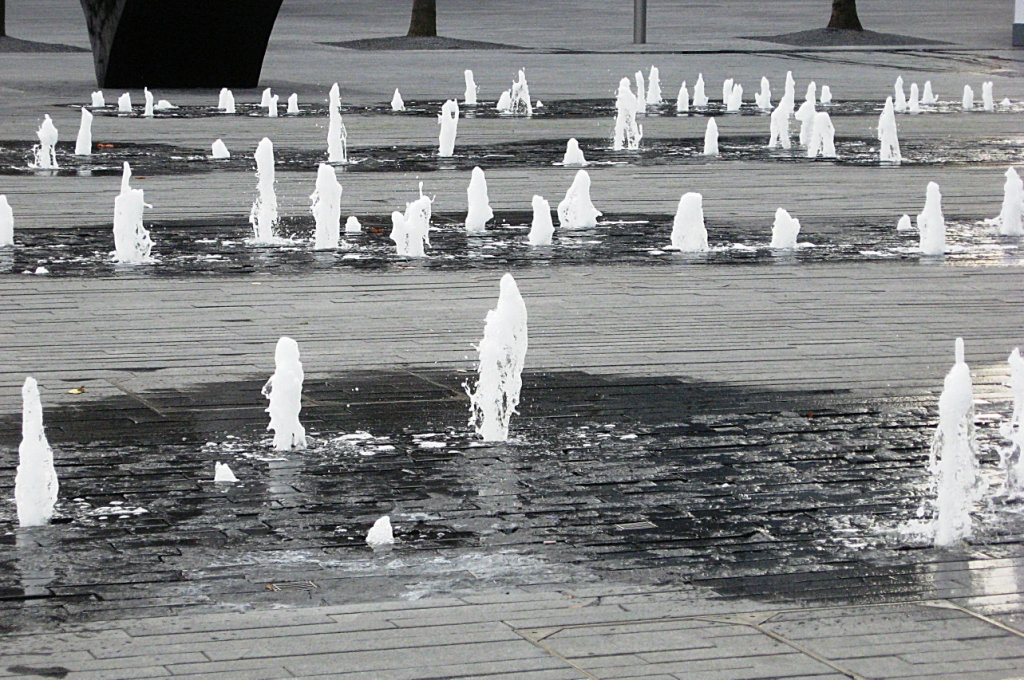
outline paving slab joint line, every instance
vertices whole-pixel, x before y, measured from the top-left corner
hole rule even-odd
[[[524,631],[518,629],[514,626],[507,622],[501,622],[507,626],[517,635],[532,645],[543,651],[550,656],[563,662],[590,680],[601,680],[600,678],[572,661],[542,642],[542,638],[534,639]],[[545,638],[560,632],[563,628],[559,628],[545,635]]]
[[[846,667],[763,626],[778,612],[764,612],[763,616],[759,614],[743,614],[732,616],[695,616],[694,619],[723,624],[744,626],[752,629],[772,639],[793,649],[801,654],[829,667],[853,680],[867,680],[869,679]]]
[[[411,376],[437,387],[456,396],[460,401],[469,401],[469,396],[463,391],[453,389],[449,386],[441,383],[423,375],[411,369],[405,368],[399,369]]]
[[[1018,629],[951,601],[947,600],[921,601],[921,606],[940,609],[948,609],[960,612],[966,614],[1015,636],[1024,638],[1024,632]]]
[[[106,378],[106,382],[117,389],[163,418],[169,418],[170,414],[149,400],[130,389],[116,379]]]

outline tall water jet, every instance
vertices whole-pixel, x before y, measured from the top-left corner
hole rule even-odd
[[[739,84],[734,84],[726,103],[726,110],[730,112],[736,112],[741,109],[742,103],[743,87]]]
[[[823,105],[831,105],[833,97],[830,87],[827,85],[823,85],[821,89],[819,99],[819,103]]]
[[[974,93],[969,84],[964,86],[962,101],[962,109],[966,111],[971,111],[974,107]]]
[[[703,155],[708,156],[717,156],[719,153],[718,138],[718,128],[714,118],[709,117],[705,133],[704,142]]]
[[[397,255],[407,257],[425,257],[424,245],[430,246],[429,235],[432,200],[422,193],[422,183],[420,183],[420,195],[418,199],[407,204],[405,214],[397,211],[392,212],[392,230],[389,238],[395,242]]]
[[[125,161],[123,165],[123,172],[120,193],[115,199],[113,230],[115,248],[114,261],[123,264],[140,264],[152,262],[151,253],[153,243],[148,232],[143,225],[144,209],[149,206],[145,203],[143,190],[130,188],[131,171],[129,163]]]
[[[474,167],[471,176],[471,180],[467,188],[467,195],[468,207],[465,225],[467,232],[476,233],[481,233],[485,231],[487,221],[493,218],[493,212],[489,204],[487,185],[484,172],[480,167]]]
[[[126,92],[118,97],[118,113],[125,114],[131,114],[132,109],[130,93]]]
[[[75,155],[91,155],[92,139],[91,129],[93,118],[93,114],[84,107],[81,107],[81,119],[80,126],[76,141],[75,151]]]
[[[791,114],[791,109],[787,107],[787,103],[784,98],[770,115],[770,137],[768,145],[768,149],[773,149],[780,145],[783,149],[790,149],[791,145],[789,129],[789,121]]]
[[[937,97],[934,95],[931,83],[929,79],[924,85],[920,103],[926,105],[935,105],[938,101]]]
[[[775,214],[772,230],[772,236],[770,247],[776,249],[784,249],[791,250],[796,248],[797,244],[797,239],[800,229],[800,224],[798,219],[794,218],[784,209],[780,207]]]
[[[1024,225],[1022,225],[1022,213],[1024,213],[1024,184],[1014,168],[1010,167],[1005,173],[1004,194],[1001,211],[997,217],[990,221],[998,226],[1001,235],[1010,236],[1024,235]]]
[[[338,248],[340,237],[341,201],[343,190],[342,186],[337,179],[335,168],[327,163],[319,163],[314,193],[310,197],[312,203],[311,210],[315,220],[314,250],[334,249]]]
[[[891,96],[887,98],[883,111],[880,115],[877,130],[877,136],[880,142],[880,161],[900,164],[902,159],[897,133],[897,128],[894,107]]]
[[[98,91],[93,91],[91,94],[91,106],[94,108],[101,108],[105,107],[105,101],[103,92],[100,90]]]
[[[563,200],[557,206],[560,227],[570,229],[595,227],[597,223],[597,218],[603,214],[593,206],[590,195],[591,180],[587,171],[581,169],[577,173]]]
[[[827,158],[836,158],[836,152],[834,141],[835,129],[827,112],[817,112],[814,117],[812,130],[807,149],[807,156],[812,159],[819,156]]]
[[[990,112],[994,111],[995,109],[993,93],[993,85],[992,81],[987,81],[982,83],[982,90],[983,110]]]
[[[642,128],[636,120],[637,98],[632,92],[628,78],[621,78],[616,98],[616,116],[613,140],[613,149],[617,151],[625,149],[638,149],[642,135]]]
[[[272,93],[271,88],[267,87],[262,91],[261,100],[259,106],[263,108],[267,108],[270,106],[272,99]]]
[[[817,101],[816,96],[817,89],[815,81],[812,81],[808,83],[805,95],[805,101],[810,101],[812,104],[816,104]]]
[[[0,194],[0,247],[10,247],[14,245],[13,228],[14,219],[13,218],[13,211],[7,200],[6,195]]]
[[[813,126],[816,113],[815,107],[815,103],[813,99],[806,99],[793,116],[801,123],[799,135],[799,144],[804,147],[808,144]]]
[[[1008,440],[1009,446],[1005,451],[1001,451],[1001,464],[1006,470],[1006,477],[1003,485],[1002,494],[1011,499],[1019,499],[1024,496],[1024,359],[1021,355],[1019,348],[1015,348],[1008,358],[1010,373],[1009,385],[1013,396],[1013,410],[1009,421],[1000,429],[1000,433]]]
[[[562,160],[562,165],[570,167],[583,167],[588,165],[582,150],[580,149],[578,141],[574,138],[570,138],[567,142],[566,150]]]
[[[212,144],[211,150],[212,158],[217,160],[221,160],[230,158],[230,153],[222,139],[217,139]]]
[[[391,102],[391,111],[398,112],[405,111],[406,109],[403,99],[398,89],[396,88],[393,95]]]
[[[676,112],[688,112],[690,107],[689,102],[689,96],[686,81],[683,81],[677,95],[676,106]]]
[[[459,116],[460,114],[458,105],[456,100],[452,99],[447,101],[443,104],[441,112],[438,116],[438,124],[440,125],[439,142],[439,150],[438,155],[442,157],[449,157],[453,156]]]
[[[533,217],[528,239],[529,245],[540,246],[551,246],[554,229],[551,215],[551,211],[549,201],[538,195],[533,195],[532,202]]]
[[[785,79],[784,92],[783,99],[788,99],[790,108],[795,110],[795,82],[791,71],[787,71]]]
[[[728,78],[723,81],[722,90],[722,98],[723,106],[727,106],[734,87],[734,78]]]
[[[635,74],[635,78],[637,90],[636,99],[637,97],[637,115],[645,115],[646,109],[646,90],[644,77],[642,71],[638,70]]]
[[[650,69],[646,97],[646,104],[649,106],[660,106],[663,102],[662,91],[660,81],[660,76],[658,68],[652,65]]]
[[[281,337],[277,343],[275,351],[275,371],[265,384],[261,392],[270,402],[266,412],[271,416],[267,429],[274,431],[273,447],[278,451],[287,451],[306,448],[305,430],[299,420],[304,374],[297,342],[289,337]]]
[[[709,100],[705,93],[705,83],[701,72],[694,86],[692,101],[692,106],[696,108],[707,107]]]
[[[18,518],[20,527],[45,526],[53,516],[59,489],[59,483],[53,463],[53,453],[44,432],[41,401],[35,378],[27,377],[23,385],[22,392],[23,401],[22,440],[19,447],[19,460],[15,480],[15,498]]]
[[[267,113],[268,117],[278,117],[279,113],[278,107],[279,105],[279,95],[273,94],[267,108]]]
[[[910,94],[907,106],[908,113],[913,114],[921,113],[918,88],[917,83],[912,83],[910,87]]]
[[[55,150],[56,145],[58,141],[58,130],[54,125],[49,115],[44,115],[44,120],[36,133],[40,144],[33,147],[34,163],[34,167],[44,169],[58,169]]]
[[[289,97],[287,101],[287,106],[286,113],[291,115],[295,115],[301,113],[298,104],[298,97],[297,93],[292,93]]]
[[[708,241],[702,206],[702,194],[694,192],[688,192],[683,195],[679,201],[673,223],[671,238],[672,247],[682,252],[702,252],[708,250]]]
[[[763,111],[768,111],[772,109],[771,102],[771,97],[770,84],[768,78],[763,75],[760,82],[760,91],[754,94],[756,106]]]
[[[144,88],[144,108],[143,117],[153,118],[154,114],[154,99],[152,93],[146,88]]]
[[[259,143],[254,155],[257,166],[257,196],[253,204],[250,215],[250,219],[254,232],[253,241],[259,244],[268,244],[276,242],[274,229],[278,220],[278,208],[275,187],[275,162],[272,141],[268,138],[264,137]]]
[[[507,440],[510,420],[518,405],[522,383],[521,374],[524,366],[528,345],[527,309],[512,274],[507,273],[501,278],[499,298],[496,307],[487,313],[483,338],[477,347],[479,357],[478,380],[474,390],[465,387],[471,402],[471,415],[469,423],[483,440],[499,442]]]
[[[964,359],[964,344],[962,338],[957,338],[955,344],[955,362],[945,378],[943,391],[939,400],[939,422],[930,449],[930,468],[934,476],[937,489],[935,505],[934,530],[934,545],[942,547],[949,546],[970,537],[972,533],[971,507],[980,489],[978,475],[974,421],[973,387],[969,368]]]
[[[902,76],[898,76],[894,85],[894,110],[901,113],[906,111],[907,107],[907,101],[904,89],[904,81]]]
[[[475,82],[473,71],[467,68],[464,72],[465,83],[464,100],[464,106],[476,106],[477,104],[478,87]]]
[[[329,93],[329,121],[327,141],[328,151],[328,163],[347,163],[347,130],[343,122],[340,110],[340,91],[337,83],[333,83]]]
[[[223,88],[220,90],[217,108],[223,113],[228,114],[232,114],[236,113],[235,101],[231,90],[227,88]]]
[[[925,203],[922,213],[918,214],[916,221],[919,234],[919,243],[922,254],[931,256],[942,255],[945,251],[946,239],[944,218],[941,209],[941,194],[938,184],[930,181],[927,186]]]
[[[510,102],[508,112],[514,115],[519,115],[532,116],[533,107],[524,70],[520,69],[517,78],[513,83],[510,92]]]

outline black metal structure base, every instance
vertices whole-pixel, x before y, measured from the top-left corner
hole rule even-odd
[[[266,49],[282,0],[81,0],[88,26],[99,87],[135,88],[142,87],[189,88],[257,87]]]

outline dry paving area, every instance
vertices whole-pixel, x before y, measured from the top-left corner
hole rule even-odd
[[[304,113],[270,120],[254,107],[259,91],[236,91],[241,115],[213,115],[216,91],[156,91],[182,108],[168,117],[96,115],[93,158],[74,158],[69,141],[94,82],[88,52],[5,54],[0,62],[0,188],[15,210],[16,248],[0,250],[0,677],[114,678],[1024,678],[1024,507],[998,497],[1000,429],[1012,410],[1006,356],[1024,341],[1021,242],[981,222],[999,213],[1004,171],[1024,154],[1021,56],[1008,48],[1010,14],[1003,2],[859,2],[864,23],[876,31],[949,41],[849,50],[754,40],[825,23],[826,1],[736,2],[712,11],[698,4],[651,3],[650,45],[628,45],[631,3],[440,3],[442,33],[508,45],[499,50],[356,50],[330,44],[402,33],[409,3],[393,0],[335,11],[311,0],[287,0],[272,38],[262,81],[281,96],[297,91]],[[667,98],[702,71],[713,101],[723,78],[735,77],[751,95],[766,74],[778,96],[786,70],[794,71],[799,99],[809,80],[831,85],[839,160],[767,151],[768,118],[748,107],[739,116],[716,111],[723,157],[700,155],[707,111],[677,116],[671,104],[645,117],[641,152],[611,152],[611,100],[619,78],[659,65]],[[981,470],[991,489],[976,509],[974,538],[952,549],[936,550],[903,531],[931,494],[926,466],[942,383],[961,335],[974,380]],[[530,339],[522,402],[508,443],[483,446],[466,426],[476,344],[504,271],[512,271],[529,309]],[[12,492],[20,430],[20,385],[27,374],[38,378],[62,493],[52,526],[18,529]],[[341,84],[352,166],[338,168],[345,214],[356,214],[366,227],[339,252],[312,252],[309,196],[326,141],[325,91],[336,79]],[[557,233],[551,249],[524,246],[534,192],[557,203],[576,171],[556,164],[568,136],[578,137],[590,161],[594,204],[606,214],[596,229]],[[273,369],[273,344],[284,334],[298,340],[307,377],[302,409],[311,449],[279,455],[270,450],[261,387]],[[462,69],[474,68],[483,101],[493,101],[522,65],[544,106],[533,119],[465,115],[452,160],[437,159],[435,107],[462,92]],[[136,167],[134,185],[145,189],[157,263],[128,268],[110,263],[109,226],[123,159]],[[250,155],[260,137],[272,137],[278,156],[277,192],[291,246],[259,249],[244,243],[255,186]],[[898,121],[906,162],[897,168],[873,162],[878,110],[899,74],[909,83],[932,80],[942,106]],[[88,47],[77,2],[51,0],[44,15],[32,2],[9,6],[8,31],[20,38]],[[433,247],[422,262],[395,257],[388,242],[389,214],[417,196],[418,182],[435,199]],[[940,183],[951,248],[944,258],[921,257],[915,234],[895,233],[896,218],[920,211],[927,181]],[[701,191],[712,252],[690,257],[666,251],[677,201],[684,191]],[[484,237],[461,232],[470,168],[485,168],[495,220]],[[28,171],[29,144],[44,112],[61,129],[60,173]],[[772,214],[781,205],[802,221],[801,250],[782,254],[768,249]],[[1015,104],[994,113],[958,111],[961,87],[989,81]],[[362,542],[368,527],[390,514],[398,543],[376,554]],[[242,481],[230,487],[211,483],[214,461],[229,462]],[[218,165],[205,158],[213,139],[224,138],[234,158]],[[415,111],[394,115],[384,106],[397,86]]]

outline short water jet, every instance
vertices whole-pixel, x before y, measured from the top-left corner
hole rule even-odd
[[[467,68],[464,72],[465,85],[464,98],[464,106],[476,106],[477,104],[478,87],[475,82],[473,71]]]
[[[270,402],[266,412],[271,416],[267,429],[274,432],[273,446],[276,451],[289,451],[295,449],[305,449],[307,445],[304,428],[299,421],[304,374],[297,342],[289,337],[282,337],[278,340],[275,350],[275,371],[263,387],[261,392]]]
[[[236,112],[235,102],[232,91],[227,88],[223,88],[220,90],[217,108],[223,113],[228,114],[235,114]]]
[[[575,138],[570,138],[567,142],[566,150],[562,160],[562,165],[569,167],[584,167],[588,165],[582,150],[580,148],[578,142]]]
[[[797,248],[797,239],[800,229],[800,224],[798,219],[794,218],[784,209],[780,207],[776,211],[772,231],[772,236],[770,247],[774,249],[782,249],[791,250]]]
[[[588,228],[596,226],[598,217],[603,214],[596,209],[591,201],[590,192],[591,180],[587,171],[581,169],[576,174],[573,182],[562,201],[558,204],[557,209],[560,227],[569,229]]]
[[[704,140],[703,156],[717,156],[719,153],[718,138],[718,127],[714,118],[709,118],[706,128]]]
[[[153,261],[150,256],[153,244],[148,231],[142,226],[145,207],[152,207],[145,203],[144,190],[130,188],[131,170],[129,164],[126,160],[123,164],[123,171],[120,194],[115,198],[113,233],[115,246],[114,261],[123,264],[138,264],[149,263]]]
[[[19,462],[16,473],[14,493],[18,518],[20,527],[44,526],[52,519],[59,491],[59,483],[53,463],[53,453],[44,431],[41,401],[36,380],[28,376],[22,387],[23,406],[22,423],[22,438],[19,448]]]
[[[83,106],[81,109],[81,119],[79,131],[76,140],[75,155],[91,155],[92,139],[91,129],[93,118],[93,114]]]
[[[438,124],[440,125],[439,140],[439,148],[438,155],[441,157],[453,157],[459,117],[460,113],[457,101],[453,99],[447,101],[443,104],[441,112],[438,116]]]
[[[538,195],[534,195],[532,199],[532,205],[533,215],[531,227],[528,237],[529,244],[535,246],[550,246],[552,242],[552,238],[554,230],[549,201]]]
[[[938,256],[944,254],[946,245],[945,223],[941,208],[941,196],[939,185],[934,182],[929,182],[927,186],[925,204],[922,213],[918,214],[916,222],[919,233],[919,246],[922,254],[929,256]]]
[[[484,171],[478,167],[474,167],[471,176],[471,180],[467,188],[467,197],[468,207],[465,222],[466,231],[472,233],[483,233],[486,228],[486,223],[493,218],[493,212],[489,204],[487,185]]]
[[[33,147],[33,152],[34,160],[33,167],[43,169],[58,169],[55,147],[58,141],[58,130],[54,125],[49,115],[44,115],[44,120],[36,134],[40,144]]]
[[[674,218],[671,236],[671,248],[684,252],[703,252],[708,250],[708,240],[702,206],[702,194],[695,192],[687,192],[680,198]]]
[[[315,190],[310,197],[312,203],[311,210],[315,220],[314,249],[319,250],[336,249],[339,245],[340,236],[341,204],[343,189],[337,178],[335,168],[329,164],[321,163],[318,168]]]
[[[880,142],[880,161],[900,164],[902,160],[898,138],[894,106],[891,97],[887,97],[883,110],[880,115],[877,130],[877,136]]]

